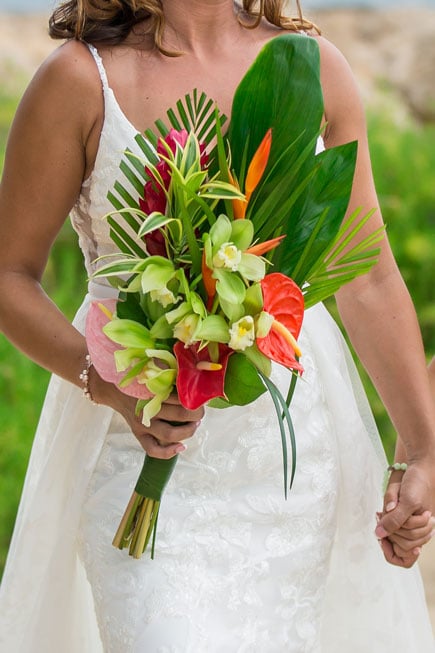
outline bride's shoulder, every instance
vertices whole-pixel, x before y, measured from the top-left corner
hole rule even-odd
[[[39,67],[25,92],[20,104],[20,112],[35,121],[40,116],[40,122],[45,124],[51,120],[55,120],[55,124],[61,124],[63,129],[67,129],[68,124],[72,130],[78,130],[82,133],[87,133],[98,120],[103,110],[101,84],[97,67],[87,46],[79,41],[68,41],[57,48],[51,54]]]
[[[342,52],[324,36],[316,35],[309,37],[317,40],[320,53],[320,74],[325,106],[325,114],[330,122],[335,120],[346,121],[350,119],[358,120],[363,118],[363,111],[359,87],[349,64]]]
[[[97,68],[88,47],[85,43],[75,40],[69,40],[61,45],[53,51],[46,60],[42,63],[35,76],[36,83],[48,86],[55,86],[57,89],[66,91],[68,95],[73,92],[91,92],[94,87],[99,91],[99,85],[95,83],[99,77]]]

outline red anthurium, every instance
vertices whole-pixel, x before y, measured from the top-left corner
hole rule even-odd
[[[119,387],[119,384],[125,375],[125,371],[119,373],[116,369],[114,354],[117,350],[121,349],[120,345],[114,342],[105,335],[102,330],[105,325],[110,321],[110,315],[115,311],[117,300],[105,300],[103,301],[96,301],[91,304],[87,317],[85,333],[88,350],[95,368],[103,380],[113,383]],[[120,388],[124,394],[142,399],[146,399],[152,396],[147,389],[145,385],[137,383],[135,379],[127,386]]]
[[[304,304],[302,292],[294,281],[281,273],[272,273],[267,275],[260,282],[264,303],[263,310],[273,316],[274,322],[267,336],[263,338],[257,338],[256,343],[260,351],[269,358],[289,368],[303,372],[303,368],[296,359],[296,355],[301,356],[296,341],[300,331],[304,313]]]
[[[181,403],[187,409],[194,410],[216,397],[225,397],[224,386],[226,370],[229,356],[235,352],[224,344],[219,344],[219,358],[217,362],[211,361],[208,346],[199,350],[199,343],[186,348],[182,342],[177,342],[174,346],[174,352],[178,363],[177,386],[178,395]]]

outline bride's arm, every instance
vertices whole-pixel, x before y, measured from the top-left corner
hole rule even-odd
[[[432,392],[433,398],[435,403],[435,357],[434,357],[431,362],[428,369],[429,371],[429,375]]]
[[[103,118],[101,83],[93,61],[84,45],[72,41],[56,51],[39,70],[25,94],[17,112],[10,134],[0,192],[0,330],[22,351],[40,365],[80,387],[79,376],[85,365],[86,347],[85,339],[70,323],[43,291],[40,283],[52,244],[71,208],[79,195],[82,183],[92,169]],[[180,441],[193,433],[203,411],[187,412],[175,401],[168,402],[148,432],[134,414],[135,400],[123,394],[113,385],[102,381],[91,367],[91,388],[96,401],[110,406],[122,413],[148,453],[158,457],[169,457],[181,449]],[[187,426],[171,428],[163,419],[190,422]],[[170,444],[164,448],[150,434]]]
[[[435,509],[435,409],[431,394],[420,332],[414,308],[385,236],[382,242],[379,262],[368,274],[343,287],[337,294],[337,303],[341,318],[354,347],[375,385],[397,430],[403,452],[409,467],[402,481],[398,506],[382,518],[377,533],[397,531],[411,514]],[[346,62],[334,47],[320,38],[325,109],[328,126],[326,136],[326,147],[358,139],[358,160],[349,212],[360,206],[365,211],[378,208],[362,233],[366,234],[381,225],[382,221],[372,176],[364,115],[352,75]]]

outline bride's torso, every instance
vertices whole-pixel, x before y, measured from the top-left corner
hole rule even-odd
[[[84,255],[87,273],[90,277],[98,267],[97,259],[117,251],[110,236],[110,230],[105,215],[114,209],[106,196],[118,179],[128,186],[118,167],[127,148],[143,157],[143,153],[135,141],[136,135],[154,126],[157,119],[165,119],[167,110],[175,106],[179,99],[197,89],[215,101],[221,113],[229,117],[235,89],[265,43],[282,31],[267,25],[254,31],[241,28],[241,40],[226,54],[223,48],[220,57],[210,57],[204,62],[194,53],[187,53],[177,57],[166,57],[155,51],[141,50],[129,44],[113,47],[88,45],[89,52],[81,53],[85,57],[93,56],[99,75],[102,94],[96,110],[94,125],[86,142],[86,178],[82,185],[79,197],[71,212],[71,221],[79,237],[79,243]],[[95,74],[96,86],[99,78]],[[132,189],[136,198],[137,191]]]

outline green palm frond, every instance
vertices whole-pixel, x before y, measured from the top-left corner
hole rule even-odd
[[[184,99],[177,101],[176,108],[167,110],[167,124],[161,120],[155,122],[155,131],[149,129],[143,134],[137,134],[135,140],[143,154],[143,158],[127,149],[120,164],[120,171],[123,176],[123,181],[117,181],[112,190],[108,194],[108,198],[116,211],[107,218],[111,229],[111,237],[122,252],[143,256],[146,252],[144,244],[136,237],[141,229],[144,217],[132,210],[120,210],[127,206],[133,209],[139,209],[138,198],[143,196],[144,186],[147,179],[146,165],[156,165],[159,160],[156,151],[159,138],[167,135],[171,127],[178,130],[186,129],[186,131],[195,133],[199,140],[207,144],[216,136],[216,126],[219,121],[220,127],[226,122],[226,117],[217,110],[214,102],[204,94],[194,90],[191,95],[187,94]],[[198,201],[211,223],[216,218],[205,201]]]
[[[324,250],[316,263],[306,277],[307,286],[304,290],[304,297],[306,309],[336,293],[344,284],[369,271],[377,261],[380,251],[378,245],[384,237],[385,233],[384,227],[380,227],[365,237],[351,245],[373,214],[373,210],[360,219],[361,210],[358,209],[346,219],[335,238]]]

